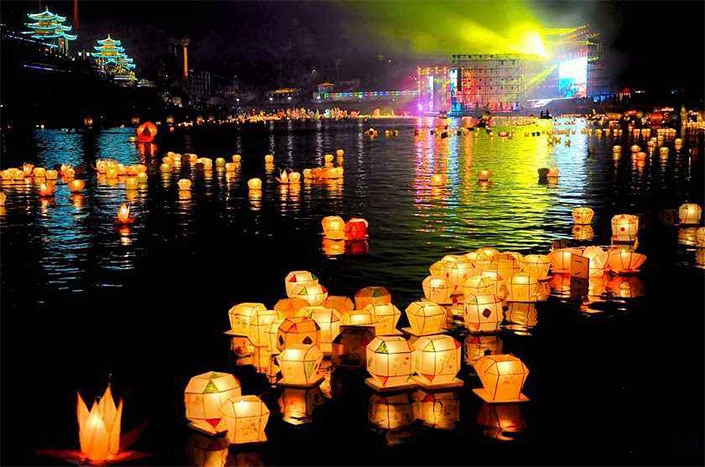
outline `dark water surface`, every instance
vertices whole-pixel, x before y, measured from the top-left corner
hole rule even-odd
[[[233,371],[243,383],[243,393],[261,395],[272,411],[267,431],[270,442],[247,452],[232,448],[228,465],[378,464],[703,464],[703,270],[695,267],[695,246],[685,244],[689,233],[667,221],[683,201],[703,203],[703,162],[685,149],[664,161],[652,156],[642,168],[632,162],[625,139],[622,159],[612,161],[613,139],[582,134],[580,120],[569,145],[547,146],[546,137],[525,137],[521,129],[513,140],[485,135],[414,136],[415,127],[429,122],[405,121],[283,122],[232,129],[200,129],[187,134],[160,135],[154,158],[146,158],[128,139],[133,129],[113,129],[81,135],[41,129],[29,135],[3,134],[2,169],[30,161],[47,167],[62,163],[88,167],[98,158],[113,158],[125,164],[151,162],[148,189],[127,193],[123,184],[107,185],[88,170],[85,198],[70,200],[66,184],[58,184],[54,202],[41,201],[31,185],[2,185],[9,198],[0,219],[2,291],[2,464],[55,463],[32,455],[37,448],[78,448],[75,408],[77,390],[92,399],[112,374],[114,391],[125,398],[123,432],[150,419],[137,448],[153,455],[140,463],[182,465],[189,462],[186,445],[199,442],[185,427],[182,391],[191,376],[210,370]],[[609,245],[611,216],[622,212],[641,215],[640,248],[650,258],[632,284],[644,292],[638,299],[610,299],[609,277],[590,290],[606,300],[581,313],[579,301],[554,294],[539,305],[534,329],[502,331],[503,352],[518,355],[531,370],[525,391],[532,401],[499,413],[513,425],[510,435],[483,426],[494,412],[470,391],[481,383],[464,367],[465,388],[450,394],[447,408],[457,419],[454,430],[443,430],[418,421],[400,431],[384,432],[368,421],[371,392],[357,374],[337,373],[332,400],[312,393],[312,422],[294,427],[280,416],[281,392],[247,366],[238,366],[223,333],[229,327],[227,309],[239,302],[262,302],[270,307],[284,295],[283,278],[291,270],[310,269],[333,294],[350,296],[366,285],[386,285],[400,310],[422,296],[421,283],[432,263],[445,255],[491,246],[503,251],[547,253],[555,239],[585,245],[574,238],[571,210],[582,204],[595,209],[593,244]],[[216,171],[210,178],[194,172],[191,199],[179,199],[175,174],[165,180],[156,169],[162,155],[169,150],[214,158],[242,154],[242,171],[234,179]],[[369,254],[328,256],[323,253],[320,220],[325,215],[362,216],[370,222]],[[300,190],[280,189],[272,174],[264,174],[263,154],[274,153],[277,168],[322,166],[324,154],[345,149],[344,183],[302,184]],[[116,230],[112,218],[127,196],[138,219],[126,233]],[[266,184],[261,202],[248,200],[246,179],[260,175]],[[536,169],[553,166],[560,168],[558,184],[539,184]],[[441,189],[428,188],[431,173],[447,173],[449,183]],[[485,167],[492,171],[492,185],[478,185],[477,172]],[[362,134],[370,124],[381,130],[376,140]],[[397,138],[384,138],[387,127],[400,130]]]

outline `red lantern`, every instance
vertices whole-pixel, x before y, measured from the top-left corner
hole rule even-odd
[[[156,125],[153,123],[148,121],[140,125],[136,130],[138,142],[143,143],[149,143],[153,141],[158,131]]]
[[[345,236],[346,240],[363,240],[368,238],[368,223],[365,219],[359,218],[351,218],[345,225]]]

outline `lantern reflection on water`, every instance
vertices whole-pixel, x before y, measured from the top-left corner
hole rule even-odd
[[[696,247],[701,248],[705,247],[705,227],[698,227],[696,231]]]
[[[265,429],[269,416],[270,412],[266,406],[257,396],[251,395],[244,396],[235,396],[228,399],[220,406],[220,413],[227,428],[227,438],[231,444],[241,444],[267,441]]]
[[[407,391],[396,394],[388,395],[373,394],[369,402],[368,417],[369,423],[382,430],[398,430],[407,427],[413,423],[415,419],[413,411],[413,396],[411,391]]]
[[[696,245],[697,239],[697,227],[679,227],[678,230],[678,243],[682,245],[692,246]]]
[[[226,436],[218,437],[206,436],[199,433],[192,433],[187,440],[185,451],[188,465],[196,467],[225,467],[229,453],[229,442]]]
[[[311,423],[314,410],[324,404],[325,400],[319,387],[309,388],[311,389],[304,388],[284,387],[278,401],[283,421],[296,426]]]
[[[575,240],[583,241],[587,241],[591,240],[594,236],[594,228],[590,225],[574,225],[572,229],[572,235]]]
[[[394,335],[399,333],[396,326],[401,316],[401,312],[394,304],[387,304],[375,305],[371,304],[367,305],[363,310],[371,313],[376,331],[376,335]]]
[[[355,309],[364,309],[369,304],[375,304],[373,305],[391,303],[391,294],[384,286],[371,286],[360,289],[355,295]]]
[[[517,436],[527,429],[527,425],[521,413],[520,405],[515,403],[497,404],[483,403],[478,413],[477,422],[478,425],[484,427],[483,433],[486,436],[499,441],[512,441],[516,440]]]
[[[414,418],[422,421],[424,426],[436,429],[447,430],[451,430],[455,428],[460,419],[460,404],[457,392],[453,391],[440,391],[429,392],[422,390],[417,390],[414,395]]]
[[[328,294],[327,289],[319,284],[314,284],[310,285],[301,285],[296,287],[293,291],[293,297],[299,298],[305,300],[310,305],[314,306],[322,304],[325,300]]]
[[[375,338],[375,330],[374,326],[341,326],[339,335],[333,340],[331,357],[332,363],[336,366],[340,366],[356,368],[366,368],[366,363],[367,345]]]
[[[441,278],[432,276],[428,276],[422,281],[422,286],[425,298],[432,302],[440,304],[447,304],[452,302],[451,295],[453,288],[444,278]]]
[[[410,385],[412,373],[412,350],[408,341],[400,336],[376,336],[367,346],[366,356],[367,360],[367,369],[372,377],[365,380],[367,384],[376,389],[383,389],[403,387]]]
[[[293,345],[318,345],[319,341],[319,326],[313,319],[304,317],[295,317],[291,318],[286,318],[279,327],[277,337],[277,350],[282,351]]]
[[[573,219],[575,224],[583,225],[591,223],[594,216],[594,210],[588,207],[578,207],[573,209],[572,214]]]
[[[78,393],[77,416],[79,428],[79,436],[81,455],[93,463],[99,464],[110,460],[119,455],[121,423],[123,404],[121,399],[116,407],[113,397],[109,384],[102,397],[94,402],[89,411],[82,397]]]
[[[510,354],[496,355],[484,356],[477,361],[474,366],[483,385],[483,388],[472,390],[486,402],[492,403],[515,402],[521,402],[528,401],[528,398],[521,392],[529,371],[525,364],[518,358]]]
[[[344,240],[333,240],[329,238],[322,238],[322,245],[321,247],[324,254],[328,256],[337,256],[345,254],[346,244]]]
[[[319,373],[319,368],[323,358],[323,353],[317,345],[313,344],[304,345],[300,344],[294,344],[286,347],[278,357],[278,360],[282,375],[282,380],[277,384],[286,385],[291,385],[307,387],[315,385],[321,381],[323,376]]]
[[[432,302],[424,301],[417,301],[411,303],[405,311],[411,328],[404,328],[405,331],[418,336],[440,333],[443,325],[446,319],[446,313],[442,307]]]
[[[502,302],[495,294],[466,295],[463,305],[463,312],[465,327],[472,332],[493,332],[498,331],[503,318]]]
[[[500,336],[496,335],[484,335],[470,334],[465,337],[464,346],[465,362],[470,365],[474,366],[477,361],[484,356],[489,355],[503,354],[503,342]]]
[[[413,371],[417,374],[413,378],[416,382],[425,387],[439,387],[462,386],[464,382],[456,377],[461,367],[461,344],[452,337],[447,335],[423,336],[415,341],[413,347]]]
[[[189,426],[198,430],[211,434],[215,434],[227,428],[222,423],[220,412],[221,405],[231,397],[241,396],[241,389],[239,381],[231,374],[212,371],[195,376],[189,381],[184,393],[184,400],[186,411],[186,418],[190,421]]]
[[[511,324],[506,327],[509,329],[528,330],[536,326],[538,321],[538,315],[536,305],[535,303],[515,302],[508,302],[508,310],[506,310],[504,315],[506,320]]]
[[[617,276],[609,281],[606,286],[608,291],[613,297],[630,299],[639,297],[644,294],[644,288],[643,283],[639,277],[635,276]]]
[[[685,203],[680,206],[678,212],[679,219],[681,224],[686,225],[696,225],[700,223],[702,212],[702,208],[698,204],[692,203]]]

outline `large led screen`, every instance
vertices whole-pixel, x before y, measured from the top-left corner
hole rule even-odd
[[[587,97],[587,57],[580,58],[564,61],[559,64],[559,75],[558,86],[560,95],[564,97],[574,98],[579,97]]]

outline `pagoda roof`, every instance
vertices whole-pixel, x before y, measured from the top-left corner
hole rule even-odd
[[[39,13],[28,13],[27,16],[34,20],[39,20],[46,21],[55,20],[59,22],[65,22],[67,18],[51,12],[47,6],[45,10]]]
[[[97,43],[103,45],[109,45],[111,44],[117,46],[121,45],[121,41],[111,38],[110,34],[108,34],[107,38],[99,40],[97,40]]]

